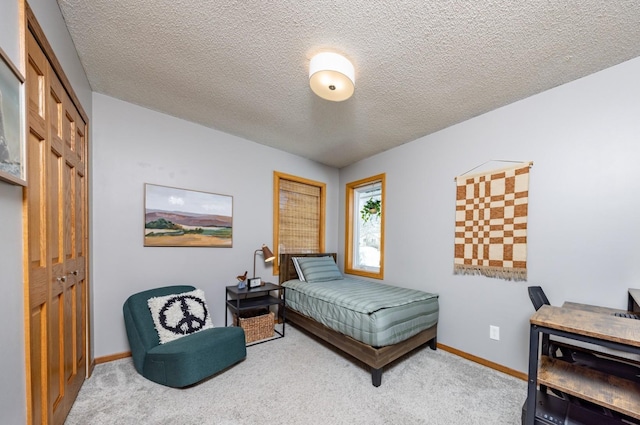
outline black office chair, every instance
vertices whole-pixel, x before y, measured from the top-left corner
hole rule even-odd
[[[543,353],[551,357],[561,359],[573,363],[570,350],[565,347],[558,347],[554,342],[550,340],[549,335],[543,334],[541,349]],[[528,293],[535,310],[537,311],[544,305],[551,305],[541,286],[528,286]],[[557,396],[570,401],[578,400],[573,397],[559,390],[551,388],[549,390]],[[540,390],[545,393],[548,389],[545,385],[540,385]]]
[[[528,289],[529,296],[531,300],[536,311],[540,309],[544,305],[551,305],[543,290],[540,286],[529,286]]]
[[[543,290],[540,286],[528,286],[528,293],[532,303],[537,312],[543,305],[551,305]],[[548,355],[553,357],[557,357],[557,353],[555,353],[556,346],[550,343],[549,336],[545,334],[542,341],[542,351]]]

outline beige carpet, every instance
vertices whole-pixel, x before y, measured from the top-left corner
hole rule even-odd
[[[156,384],[141,377],[134,369],[130,358],[99,365],[95,369],[93,376],[85,383],[65,424],[99,425],[134,424],[358,424],[483,424],[515,425],[520,423],[522,405],[526,397],[526,382],[482,366],[441,350],[434,351],[424,346],[385,369],[380,388],[372,387],[369,371],[361,364],[320,343],[292,326],[288,326],[285,338],[250,347],[246,360],[204,382],[186,389],[173,389]]]

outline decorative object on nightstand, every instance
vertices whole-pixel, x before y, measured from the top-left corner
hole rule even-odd
[[[264,284],[261,279],[260,277],[256,277],[252,278],[249,278],[247,282],[248,286],[249,289],[258,287],[263,285]]]
[[[269,262],[274,261],[275,257],[271,250],[264,244],[263,244],[261,248],[256,250],[254,253],[253,272],[252,278],[256,278],[256,258],[258,254],[258,253],[262,252],[262,254],[264,258],[264,262]],[[249,287],[253,287],[251,285],[251,279],[248,281]],[[258,281],[258,287],[260,283]]]
[[[238,289],[243,289],[246,287],[246,283],[245,281],[247,277],[248,271],[245,271],[243,275],[239,275],[236,277],[239,282],[238,285]]]

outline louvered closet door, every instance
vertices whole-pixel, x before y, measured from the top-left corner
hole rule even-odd
[[[84,380],[86,372],[87,287],[86,278],[86,149],[85,124],[33,36],[28,33],[28,67],[27,74],[29,145],[28,167],[29,171],[28,201],[29,265],[28,285],[29,309],[29,329],[30,403],[31,423],[37,424],[44,423],[62,424],[68,413]]]

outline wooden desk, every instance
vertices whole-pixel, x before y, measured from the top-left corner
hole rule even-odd
[[[526,425],[534,425],[535,421],[536,398],[538,385],[554,388],[574,396],[594,403],[640,420],[640,385],[634,382],[552,358],[543,352],[539,362],[540,342],[541,336],[555,335],[602,346],[612,349],[640,355],[640,320],[617,317],[612,314],[618,310],[573,303],[565,303],[564,307],[543,306],[530,318],[530,341],[527,410]]]
[[[608,315],[614,315],[617,313],[627,313],[627,310],[623,310],[585,304],[570,302],[565,302],[562,307],[565,308],[581,310],[586,311]]]

